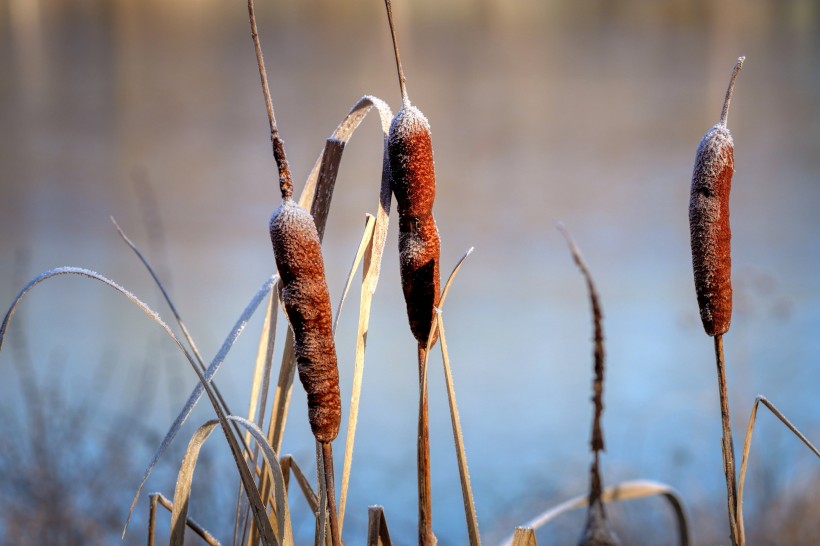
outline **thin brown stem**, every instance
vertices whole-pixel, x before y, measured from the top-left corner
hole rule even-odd
[[[426,347],[419,345],[418,350],[420,395],[419,404],[418,436],[417,451],[418,508],[419,512],[418,532],[420,546],[434,546],[437,542],[432,530],[432,517],[430,460],[428,401],[427,376],[427,359],[428,351]]]
[[[734,450],[731,428],[724,355],[722,333],[714,336],[715,353],[717,367],[722,426],[722,451],[727,490],[727,500],[730,528],[730,535],[733,546],[744,546],[739,540],[737,521],[737,491],[735,465]]]
[[[334,472],[332,446],[331,442],[322,443],[324,475],[326,485],[330,523],[331,541],[333,546],[341,546],[341,538],[339,535],[339,530],[335,495]]]
[[[254,45],[262,87],[269,123],[273,154],[279,173],[279,182],[280,190],[283,200],[292,199],[293,189],[292,178],[284,151],[283,142],[279,135],[272,103],[262,51],[255,16],[253,0],[248,0],[249,19],[251,28],[251,35]]]
[[[400,89],[403,103],[408,103],[409,101],[406,88],[406,79],[403,70],[400,58],[392,11],[392,5],[390,0],[385,0],[386,8],[393,46],[400,86]]]
[[[729,107],[733,93],[736,79],[743,66],[745,59],[744,55],[738,58],[738,59],[734,67],[727,90],[719,124],[726,128],[728,115]]]

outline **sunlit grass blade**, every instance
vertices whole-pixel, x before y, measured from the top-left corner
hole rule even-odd
[[[309,507],[314,514],[318,513],[319,505],[319,497],[313,489],[309,481],[304,473],[291,455],[286,455],[281,458],[280,463],[286,486],[289,482],[290,473],[292,472]]]
[[[195,343],[170,296],[164,285],[147,259],[132,240],[128,237],[113,217],[109,217],[120,236],[136,255],[145,267],[158,287],[182,332],[201,370],[205,372],[206,368],[202,357]],[[232,413],[215,382],[212,382],[213,388],[219,402],[222,406],[224,411],[228,414]],[[244,440],[245,448],[248,449],[247,440]],[[235,430],[239,433],[238,429]]]
[[[738,482],[738,511],[737,509],[739,533],[741,544],[745,539],[745,532],[743,514],[743,497],[745,481],[752,439],[753,431],[756,421],[758,407],[761,403],[766,407],[793,433],[817,456],[820,457],[820,451],[784,416],[764,395],[758,395],[754,402],[746,432],[739,475]]]
[[[274,485],[274,507],[280,534],[283,538],[283,546],[293,546],[293,536],[288,502],[286,485],[282,470],[276,452],[266,439],[265,434],[257,425],[246,419],[238,416],[228,416],[227,419],[238,423],[245,427],[252,435],[257,444],[261,449],[268,467],[272,470]]]
[[[250,500],[254,506],[255,518],[264,518],[263,527],[265,544],[275,544],[273,536],[262,505],[255,487],[246,464],[242,458],[238,443],[232,433],[222,410],[208,382],[243,329],[255,309],[270,289],[273,279],[269,279],[258,292],[237,323],[209,369],[210,377],[206,378],[182,343],[156,313],[130,292],[114,282],[90,270],[72,267],[64,267],[45,272],[28,283],[21,291],[6,314],[0,329],[0,347],[1,349],[7,327],[18,305],[25,295],[39,283],[59,275],[72,274],[94,279],[113,288],[125,296],[163,328],[184,355],[200,380],[198,387],[193,393],[205,389],[222,425]],[[171,439],[167,435],[149,468],[134,498],[123,532],[123,537],[142,488],[159,456],[170,443],[176,433],[172,428]]]
[[[601,499],[605,502],[626,501],[655,496],[661,496],[667,501],[674,512],[677,521],[679,545],[684,546],[690,545],[690,527],[683,500],[678,492],[670,486],[658,482],[647,480],[635,480],[618,484],[607,488],[602,492]],[[522,527],[533,530],[537,530],[564,513],[588,506],[589,496],[585,494],[573,498],[545,511],[528,522]],[[509,537],[501,546],[513,546],[513,537]]]
[[[343,529],[347,498],[358,417],[363,376],[366,342],[369,325],[370,311],[376,284],[373,277],[379,274],[379,263],[383,250],[384,239],[381,239],[381,248],[377,249],[377,244],[374,239],[374,230],[370,230],[366,248],[362,284],[360,294],[360,307],[356,343],[356,350],[354,362],[353,380],[346,438],[339,505],[339,529],[340,535]],[[374,225],[380,222],[378,218],[374,220]],[[368,214],[369,219],[374,218]]]
[[[175,505],[160,493],[154,493],[149,495],[150,506],[149,517],[149,527],[148,546],[154,546],[155,540],[155,519],[158,506],[162,506],[172,513]],[[220,542],[200,524],[191,518],[187,518],[185,523],[196,534],[209,546],[220,546]]]
[[[204,361],[197,347],[173,301],[161,280],[153,268],[143,254],[136,245],[125,233],[116,221],[113,216],[110,219],[122,239],[131,249],[142,263],[155,282],[173,315],[192,351],[197,361],[200,365],[201,369],[205,369]]]
[[[171,546],[182,546],[184,542],[185,523],[190,502],[190,495],[193,476],[201,447],[219,422],[218,420],[212,420],[199,427],[191,439],[181,464],[176,485],[174,497],[174,507],[171,520]],[[241,417],[233,416],[226,416],[227,419],[242,425],[251,433],[259,444],[267,461],[274,470],[274,480],[276,484],[276,492],[278,535],[281,539],[282,546],[289,546],[293,545],[293,540],[284,482],[276,455],[267,443],[262,432],[256,425]]]
[[[511,543],[512,546],[537,546],[536,536],[533,529],[529,528],[520,527],[516,528]]]
[[[255,311],[271,289],[275,281],[275,275],[265,281],[249,303],[225,340],[220,350],[204,374],[199,369],[193,362],[193,358],[189,359],[198,376],[202,376],[205,382],[209,382],[216,372]],[[184,423],[200,398],[205,387],[204,382],[199,382],[193,390],[186,403],[167,432],[149,464],[136,492],[132,503],[123,533],[127,530],[128,523],[135,507],[142,489],[158,460],[175,438]]]
[[[341,297],[337,309],[333,327],[334,337],[336,332],[342,309],[353,281],[355,274],[362,259],[372,240],[375,223],[375,217],[366,213],[365,224],[365,228],[357,252],[355,256]]]
[[[169,546],[183,546],[184,542],[186,522],[190,503],[190,496],[194,471],[202,445],[219,423],[217,420],[211,420],[198,428],[190,440],[179,469],[174,493]]]
[[[447,348],[443,316],[439,310],[438,319],[438,327],[447,391],[452,425],[462,491],[469,541],[471,546],[480,546],[481,542],[477,518],[471,485],[458,409],[449,356]]]
[[[368,509],[368,523],[367,546],[392,546],[392,542],[390,538],[383,507],[381,506],[370,506]]]

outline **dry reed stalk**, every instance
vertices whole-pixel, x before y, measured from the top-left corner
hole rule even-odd
[[[390,0],[385,0],[386,9],[394,51],[402,99],[402,107],[392,121],[388,138],[388,147],[393,192],[396,197],[399,222],[400,273],[411,331],[418,343],[419,378],[420,389],[417,453],[418,500],[419,508],[419,545],[426,546],[437,544],[432,529],[432,514],[430,473],[429,428],[426,376],[426,364],[429,348],[435,342],[437,334],[431,330],[434,308],[440,298],[440,239],[432,211],[435,195],[435,181],[434,162],[429,122],[419,109],[411,105],[406,88],[406,80],[401,63]]]
[[[738,530],[736,477],[734,449],[731,428],[722,335],[730,328],[732,308],[731,262],[731,238],[729,197],[734,169],[733,140],[727,125],[728,112],[737,76],[746,58],[739,57],[732,71],[719,122],[706,133],[698,146],[692,178],[689,211],[692,257],[695,285],[700,314],[706,333],[714,338],[722,428],[722,454],[726,483],[731,542],[735,546],[742,546],[744,542]]]
[[[619,542],[607,523],[604,503],[602,499],[603,489],[599,462],[600,454],[605,448],[601,419],[604,407],[603,399],[605,360],[603,326],[602,325],[603,315],[598,294],[591,275],[578,248],[564,226],[559,224],[559,229],[566,239],[574,260],[586,282],[593,316],[594,342],[593,354],[594,366],[593,393],[592,399],[594,410],[590,446],[593,456],[593,461],[590,468],[590,485],[588,497],[588,511],[586,525],[578,546],[618,546]]]

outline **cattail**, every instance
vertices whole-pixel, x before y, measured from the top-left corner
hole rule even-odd
[[[735,65],[727,91],[720,121],[705,134],[698,146],[692,178],[689,211],[692,256],[696,293],[702,321],[707,334],[713,336],[722,334],[729,330],[732,310],[731,259],[731,232],[729,218],[729,196],[734,169],[733,140],[727,125],[728,110],[734,88],[735,80],[746,58],[740,57]]]
[[[385,0],[393,42],[402,97],[402,107],[392,121],[388,139],[388,149],[392,178],[392,188],[396,198],[399,217],[399,243],[401,279],[411,331],[419,344],[426,347],[432,323],[434,307],[437,303],[440,295],[440,239],[432,211],[435,195],[435,181],[434,162],[429,123],[421,111],[410,103],[406,89],[406,82],[401,65],[393,22],[390,1]]]
[[[418,344],[419,380],[420,390],[417,451],[418,502],[419,512],[418,529],[420,546],[434,546],[437,541],[432,529],[432,520],[429,433],[426,369],[428,341],[435,344],[437,332],[431,333],[434,310],[440,297],[440,240],[432,211],[435,194],[435,177],[433,153],[429,123],[420,110],[412,105],[407,94],[405,78],[400,59],[390,0],[385,1],[402,97],[402,107],[392,121],[388,137],[388,151],[392,180],[392,190],[396,198],[399,217],[399,243],[401,280],[411,331]]]
[[[282,296],[288,319],[294,334],[295,353],[300,379],[307,394],[310,427],[317,440],[322,443],[329,443],[338,435],[341,418],[341,404],[336,351],[332,331],[332,314],[318,234],[313,217],[293,200],[287,199],[275,211],[270,221],[270,234],[282,286]]]

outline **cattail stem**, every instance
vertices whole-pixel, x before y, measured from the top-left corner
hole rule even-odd
[[[399,79],[400,88],[403,104],[409,103],[406,87],[406,80],[401,63],[392,12],[392,5],[390,0],[385,0],[386,8],[393,46]]]
[[[737,492],[734,451],[730,420],[729,407],[722,334],[714,335],[715,354],[717,367],[722,427],[722,451],[727,490],[727,500],[730,528],[730,535],[733,546],[744,546],[739,537],[737,522]]]
[[[251,35],[254,45],[262,87],[269,123],[273,155],[278,168],[280,192],[284,201],[292,198],[293,190],[292,178],[284,151],[283,142],[279,135],[272,103],[261,46],[257,28],[253,0],[248,0],[249,19],[251,28]]]
[[[733,70],[727,90],[719,124],[726,128],[727,122],[729,108],[734,89],[736,79],[743,66],[745,59],[745,55],[738,58]]]
[[[321,443],[322,447],[324,477],[327,493],[328,507],[330,523],[331,539],[332,546],[341,546],[341,538],[339,535],[339,529],[335,495],[334,471],[332,450],[332,446],[331,442]]]
[[[432,516],[430,464],[429,426],[428,407],[428,393],[426,376],[427,358],[428,352],[426,347],[419,344],[418,349],[420,395],[419,408],[417,455],[418,503],[419,517],[418,526],[419,546],[433,546],[437,543],[432,530]]]

